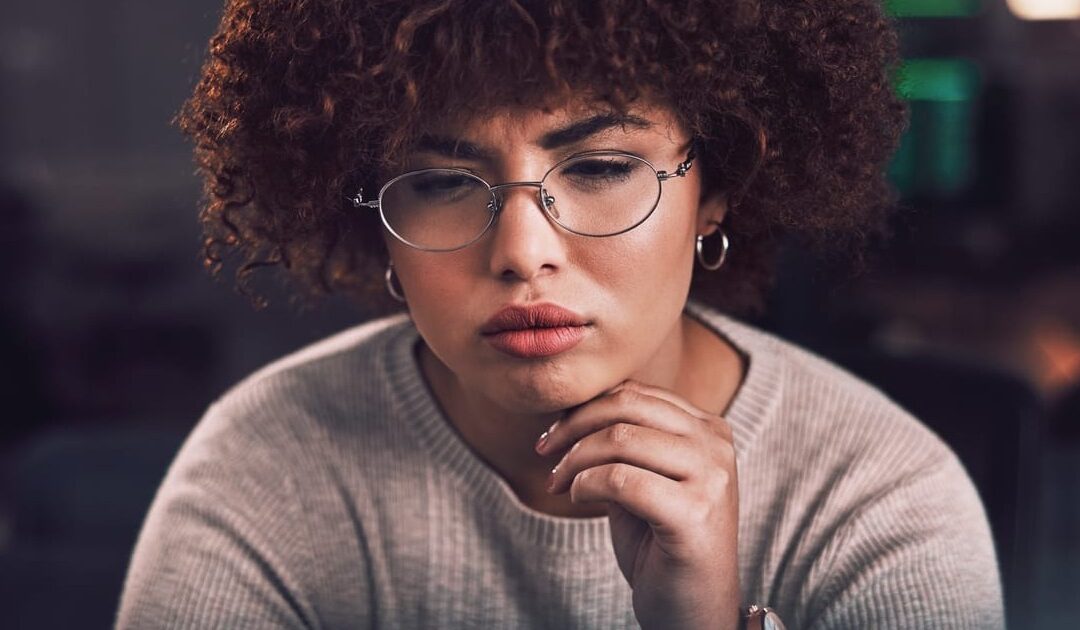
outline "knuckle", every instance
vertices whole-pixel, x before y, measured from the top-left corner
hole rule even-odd
[[[708,498],[712,501],[719,501],[726,500],[731,490],[731,476],[727,470],[718,470],[711,478],[707,486],[707,492]]]
[[[734,462],[736,458],[735,448],[733,443],[724,439],[716,450],[722,462],[726,463],[729,462]]]
[[[691,503],[687,511],[687,518],[692,522],[701,525],[708,523],[711,520],[713,512],[711,502],[703,500],[699,500]]]
[[[607,483],[611,491],[617,495],[624,493],[630,481],[629,471],[627,467],[620,464],[609,466],[607,474]]]
[[[613,425],[606,431],[606,436],[609,443],[616,447],[623,447],[632,440],[636,429],[630,424],[620,422]]]
[[[728,441],[733,439],[732,429],[725,419],[719,416],[710,416],[706,420],[709,427],[713,433]]]
[[[616,392],[613,397],[616,403],[622,406],[630,406],[634,404],[640,396],[640,392],[636,385],[628,383]]]

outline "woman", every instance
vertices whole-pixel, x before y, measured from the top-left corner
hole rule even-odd
[[[134,553],[119,612],[119,627],[553,627],[733,628],[779,621],[798,628],[1001,627],[1002,603],[992,542],[980,501],[957,459],[941,441],[879,393],[825,361],[734,319],[762,303],[778,235],[788,232],[851,253],[881,226],[890,197],[881,172],[903,124],[903,109],[888,88],[896,41],[876,2],[521,2],[232,1],[228,3],[200,83],[180,116],[207,179],[207,262],[216,269],[230,247],[246,254],[241,280],[260,265],[280,265],[314,296],[337,290],[370,302],[373,280],[408,311],[345,331],[263,369],[214,402],[181,451],[156,497]]]

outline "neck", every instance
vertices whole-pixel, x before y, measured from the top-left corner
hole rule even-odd
[[[535,453],[534,446],[538,436],[565,413],[527,414],[502,407],[468,387],[421,342],[419,350],[420,367],[445,415],[464,441],[486,464],[507,481],[522,502],[539,511],[562,516],[600,516],[608,513],[603,505],[576,505],[571,503],[568,494],[553,496],[546,492],[547,476],[561,457],[561,453],[544,457]],[[701,409],[713,413],[721,413],[733,397],[742,374],[741,359],[730,345],[684,313],[660,349],[642,369],[626,377],[651,385],[671,390]]]

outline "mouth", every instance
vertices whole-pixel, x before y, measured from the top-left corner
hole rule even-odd
[[[591,323],[580,315],[554,304],[539,304],[527,306],[514,305],[503,308],[487,321],[480,331],[483,338],[497,350],[516,358],[537,358],[555,356],[577,345],[586,335]]]

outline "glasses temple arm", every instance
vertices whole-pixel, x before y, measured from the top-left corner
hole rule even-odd
[[[379,200],[364,201],[363,196],[363,189],[361,188],[357,193],[351,196],[346,196],[345,199],[350,202],[354,208],[360,208],[379,209],[380,205]]]
[[[693,161],[696,157],[696,151],[692,146],[687,155],[686,160],[678,164],[674,172],[670,173],[666,171],[658,171],[657,174],[658,178],[662,181],[676,177],[683,177],[691,169]]]

